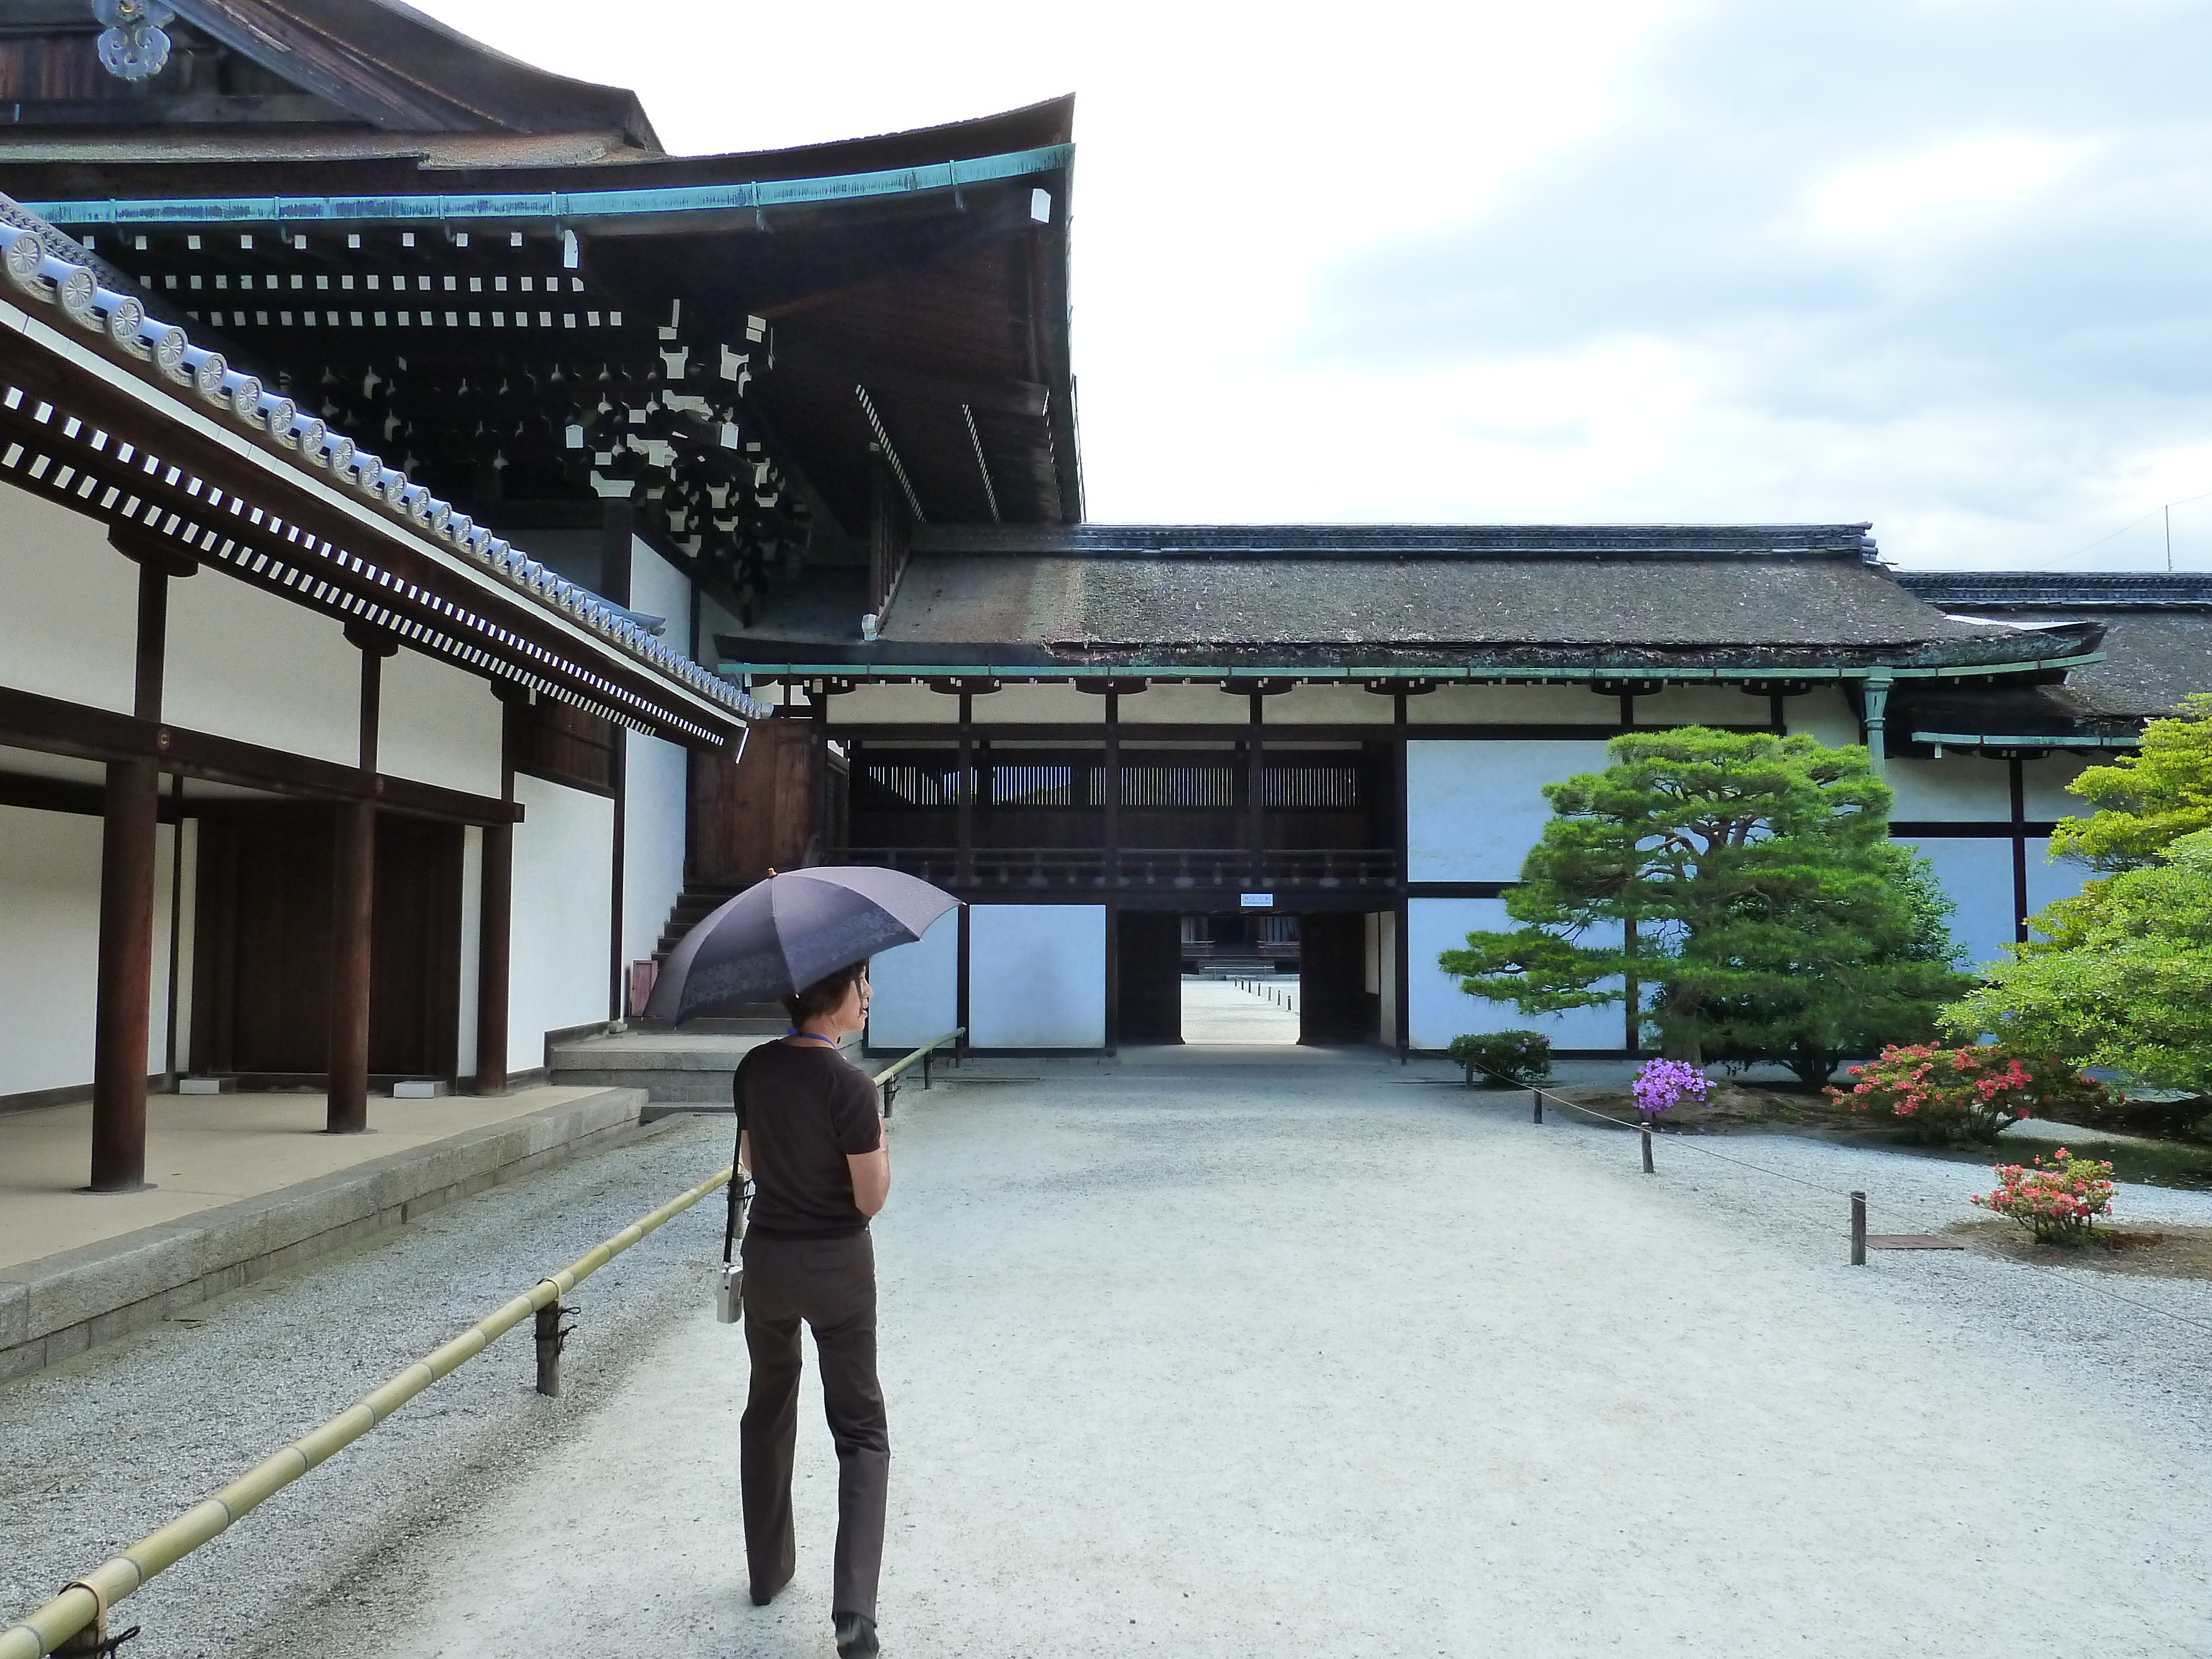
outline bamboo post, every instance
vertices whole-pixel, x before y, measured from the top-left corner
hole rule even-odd
[[[1640,1127],[1642,1167],[1643,1172],[1648,1175],[1655,1173],[1653,1150],[1653,1129],[1648,1120]]]
[[[1536,1124],[1544,1123],[1544,1109],[1541,1090],[1531,1088],[1532,1107],[1532,1121]]]
[[[1850,1249],[1850,1265],[1863,1267],[1866,1261],[1867,1219],[1866,1215],[1866,1194],[1863,1191],[1851,1191]]]

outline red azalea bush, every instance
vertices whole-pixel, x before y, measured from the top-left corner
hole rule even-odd
[[[1999,1188],[1990,1194],[1972,1196],[1972,1203],[2017,1221],[2039,1243],[2072,1245],[2085,1242],[2096,1216],[2108,1214],[2114,1191],[2112,1163],[2075,1157],[2061,1146],[2048,1159],[2038,1155],[2031,1166],[2000,1165],[1995,1169]]]
[[[2108,1109],[2110,1091],[2057,1058],[2031,1059],[2004,1045],[1979,1045],[1952,1049],[1926,1045],[1890,1045],[1875,1061],[1849,1068],[1852,1087],[1826,1089],[1829,1098],[1853,1110],[1887,1113],[1922,1143],[1992,1143],[2002,1128],[2020,1119],[2040,1115],[2081,1121]]]

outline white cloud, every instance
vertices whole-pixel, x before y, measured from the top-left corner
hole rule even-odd
[[[1814,182],[1807,199],[1807,226],[1816,235],[1848,245],[1909,239],[1947,241],[2008,218],[2056,185],[2094,148],[2091,141],[2064,142],[2025,135],[1958,137],[1908,154],[1849,162]]]
[[[1076,348],[1091,510],[1101,520],[1872,520],[1890,552],[1919,562],[2024,564],[2056,559],[2212,479],[2212,128],[2196,81],[2212,50],[2212,15],[2179,0],[1865,0],[1852,8],[1777,6],[1769,0],[1473,0],[1452,8],[1390,0],[1357,8],[1213,3],[1018,6],[1004,0],[712,9],[650,0],[611,14],[595,0],[423,0],[453,24],[556,71],[637,88],[669,143],[694,151],[775,147],[964,118],[1077,91]],[[2071,567],[2164,557],[2124,536]],[[2195,556],[2212,567],[2211,513]]]

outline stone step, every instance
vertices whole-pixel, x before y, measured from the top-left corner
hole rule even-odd
[[[677,1030],[629,1030],[623,1032],[554,1045],[550,1056],[550,1080],[561,1084],[639,1089],[647,1096],[647,1116],[665,1115],[659,1109],[726,1110],[731,1107],[731,1079],[742,1056],[762,1042],[776,1040],[788,1027],[780,1016],[773,1021],[696,1022]],[[759,1025],[767,1028],[744,1031],[698,1029],[703,1025]],[[849,1058],[860,1054],[860,1038],[856,1033],[842,1046]]]

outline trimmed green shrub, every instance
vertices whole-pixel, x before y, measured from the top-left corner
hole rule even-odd
[[[1456,1036],[1446,1049],[1449,1057],[1462,1066],[1468,1087],[1474,1086],[1480,1072],[1486,1086],[1502,1086],[1510,1084],[1534,1085],[1548,1079],[1550,1073],[1550,1042],[1547,1037],[1531,1030]]]

